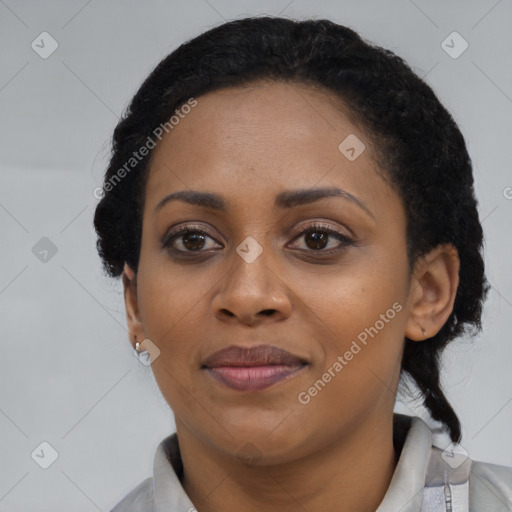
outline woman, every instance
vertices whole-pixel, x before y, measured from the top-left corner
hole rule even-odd
[[[160,442],[154,458],[154,473],[118,503],[112,511],[359,511],[499,511],[512,508],[512,469],[471,460],[460,445],[461,423],[440,388],[439,357],[444,347],[468,328],[480,329],[482,306],[488,289],[481,252],[483,237],[474,194],[471,162],[460,130],[431,90],[397,55],[362,40],[353,30],[325,20],[301,21],[266,17],[241,19],[221,25],[180,46],[155,68],[133,99],[125,117],[115,129],[112,156],[95,216],[99,252],[109,276],[122,276],[130,338],[142,362],[151,365],[160,390],[174,412],[177,432]],[[442,425],[454,443],[446,448],[432,446],[432,430],[419,418],[392,413],[400,376],[417,384],[431,417]]]

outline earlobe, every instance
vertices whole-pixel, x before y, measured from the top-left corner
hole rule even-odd
[[[141,340],[145,339],[144,333],[140,317],[140,312],[138,304],[137,289],[135,272],[125,263],[122,276],[124,291],[125,304],[127,321],[130,339],[134,344],[136,339]]]
[[[409,316],[406,327],[405,335],[409,340],[420,341],[433,337],[443,326],[452,312],[459,282],[459,273],[460,263],[457,251],[451,244],[445,244],[437,247],[419,259],[416,263],[409,293],[408,302]]]

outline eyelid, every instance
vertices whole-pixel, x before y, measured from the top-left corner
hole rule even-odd
[[[341,236],[351,239],[355,240],[356,238],[355,233],[347,226],[338,222],[332,221],[328,219],[319,219],[315,220],[307,219],[303,221],[299,221],[299,224],[292,230],[297,232],[299,235],[313,228],[320,229],[325,229]],[[349,233],[346,234],[342,232],[343,228]]]
[[[338,229],[324,222],[316,221],[309,225],[297,230],[298,232],[291,241],[292,243],[306,235],[308,233],[318,231],[324,231],[332,238],[338,239],[339,243],[335,248],[316,250],[310,249],[298,249],[304,252],[326,256],[339,253],[349,246],[355,246],[356,242],[353,237],[345,234]]]
[[[297,232],[289,242],[292,243],[304,236],[309,232],[320,231],[326,231],[330,237],[338,239],[339,243],[336,247],[328,249],[321,249],[317,250],[311,249],[297,249],[306,253],[310,252],[325,256],[343,251],[346,247],[356,245],[356,239],[351,235],[344,234],[340,229],[332,227],[329,223],[324,220],[315,220],[307,224],[305,221],[293,230]],[[212,240],[216,243],[222,245],[215,237],[211,235],[208,229],[203,228],[201,224],[190,224],[186,223],[175,225],[165,234],[161,242],[162,248],[168,250],[183,254],[194,254],[199,255],[202,253],[209,253],[211,249],[207,250],[189,251],[173,248],[171,242],[178,239],[184,234],[191,232],[198,233],[204,235]],[[345,228],[349,231],[352,232],[349,228]]]
[[[356,238],[352,230],[346,226],[342,226],[351,234],[347,235],[339,231],[339,228],[333,227],[325,220],[312,220],[308,219],[308,220],[299,221],[299,225],[292,230],[296,232],[296,234],[293,239],[310,229],[323,229],[330,230],[331,233],[336,234],[350,238]],[[191,231],[197,231],[207,235],[213,239],[216,237],[211,235],[208,229],[203,227],[200,223],[187,223],[185,220],[184,223],[179,223],[168,230],[164,235],[162,239],[162,243],[167,242],[171,238],[182,232]]]
[[[168,247],[170,243],[173,239],[177,239],[181,235],[188,232],[198,232],[207,236],[213,240],[217,243],[220,243],[209,231],[200,224],[195,224],[193,223],[189,224],[185,222],[185,223],[174,226],[166,232],[161,241],[162,248]],[[179,252],[185,252],[184,250]]]

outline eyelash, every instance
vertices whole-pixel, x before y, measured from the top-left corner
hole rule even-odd
[[[355,243],[352,239],[324,224],[317,222],[300,232],[292,241],[294,241],[309,233],[320,231],[332,236],[340,240],[340,245],[334,248],[328,249],[320,249],[316,250],[312,249],[298,249],[307,253],[314,253],[324,256],[328,256],[340,253],[350,246],[354,246]],[[165,237],[162,243],[162,248],[167,250],[172,253],[181,255],[186,254],[199,254],[208,252],[209,251],[200,249],[196,251],[176,249],[170,246],[174,241],[186,234],[194,233],[203,235],[214,240],[217,243],[219,243],[204,230],[198,226],[190,225],[186,225],[179,228]]]

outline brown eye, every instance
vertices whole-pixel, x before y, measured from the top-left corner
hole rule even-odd
[[[343,250],[348,246],[354,245],[354,242],[348,237],[340,232],[333,229],[329,226],[321,224],[315,224],[300,233],[294,240],[299,240],[303,237],[305,248],[304,249],[299,247],[299,249],[308,252],[317,252],[323,254],[330,254],[339,252]],[[338,243],[330,246],[329,248],[329,243],[338,239]]]
[[[205,231],[199,227],[187,225],[179,228],[165,237],[162,243],[162,248],[167,249],[171,253],[178,257],[183,255],[204,254],[208,254],[212,249],[224,247]],[[300,233],[294,240],[304,239],[304,247],[298,247],[299,250],[308,253],[316,253],[323,256],[334,255],[344,250],[349,246],[355,245],[354,241],[345,235],[327,225],[319,224],[315,224]]]
[[[205,235],[201,233],[195,232],[189,232],[181,236],[183,246],[188,250],[198,250],[204,247],[205,243]]]
[[[210,236],[210,235],[203,230],[192,226],[184,226],[175,231],[170,233],[162,242],[162,247],[176,253],[199,252],[205,252],[205,250],[213,248],[219,243]],[[208,246],[208,240],[213,240],[215,244]]]
[[[309,248],[317,250],[320,249],[324,249],[327,244],[330,235],[324,231],[317,230],[313,231],[310,231],[305,234],[305,240],[306,244]]]

